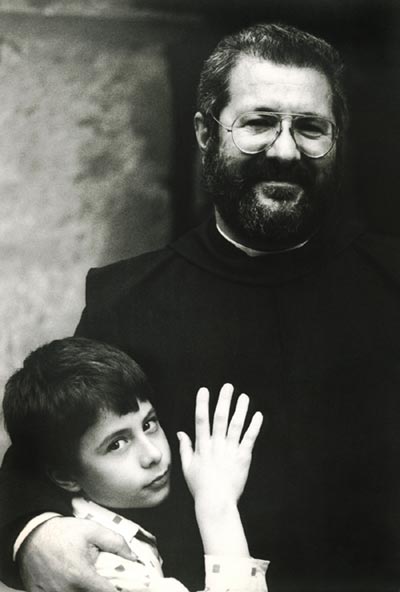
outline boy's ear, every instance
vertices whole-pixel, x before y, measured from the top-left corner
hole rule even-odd
[[[210,129],[206,123],[204,115],[200,112],[197,112],[194,117],[194,124],[197,141],[200,149],[203,154],[207,148],[210,138]]]
[[[69,492],[78,492],[82,490],[78,482],[72,477],[62,470],[58,469],[47,468],[46,472],[48,476],[55,484]]]

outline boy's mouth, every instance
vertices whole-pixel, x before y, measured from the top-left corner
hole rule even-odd
[[[165,471],[152,480],[152,481],[143,487],[146,489],[155,489],[155,490],[163,488],[169,481],[170,472],[170,468],[168,467]]]

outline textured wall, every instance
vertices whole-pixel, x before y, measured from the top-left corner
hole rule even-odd
[[[167,186],[170,158],[170,90],[163,34],[142,23],[124,21],[1,14],[0,23],[0,181],[1,203],[0,230],[0,389],[11,372],[31,349],[52,338],[71,334],[79,318],[84,300],[84,280],[87,268],[158,247],[168,241],[170,230],[170,197]],[[0,455],[6,443],[2,432]]]

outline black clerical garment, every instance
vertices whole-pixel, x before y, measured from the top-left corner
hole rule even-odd
[[[400,588],[400,242],[366,233],[359,224],[336,225],[298,250],[251,258],[218,235],[213,218],[167,248],[89,272],[87,284],[87,304],[76,333],[118,345],[141,364],[154,386],[154,404],[174,450],[174,482],[169,502],[157,509],[133,513],[134,518],[157,535],[167,574],[179,578],[194,589],[200,589],[202,554],[191,501],[180,474],[175,432],[180,428],[193,434],[194,398],[199,386],[209,386],[215,399],[224,381],[251,395],[251,409],[262,411],[266,420],[255,448],[249,480],[240,507],[253,556],[271,560],[268,577],[271,592],[297,591],[383,592]],[[11,502],[8,488],[14,469],[3,470],[3,496],[8,494],[8,511],[1,532],[10,533],[22,509]],[[48,504],[44,490],[33,505],[26,494],[24,514],[43,509],[66,509],[53,491]]]

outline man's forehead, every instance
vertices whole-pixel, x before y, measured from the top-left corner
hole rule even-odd
[[[280,64],[254,56],[241,55],[231,71],[229,83],[230,103],[239,109],[251,109],[259,107],[270,108],[275,110],[318,109],[321,115],[330,115],[332,104],[332,93],[330,83],[324,74],[315,68]]]

